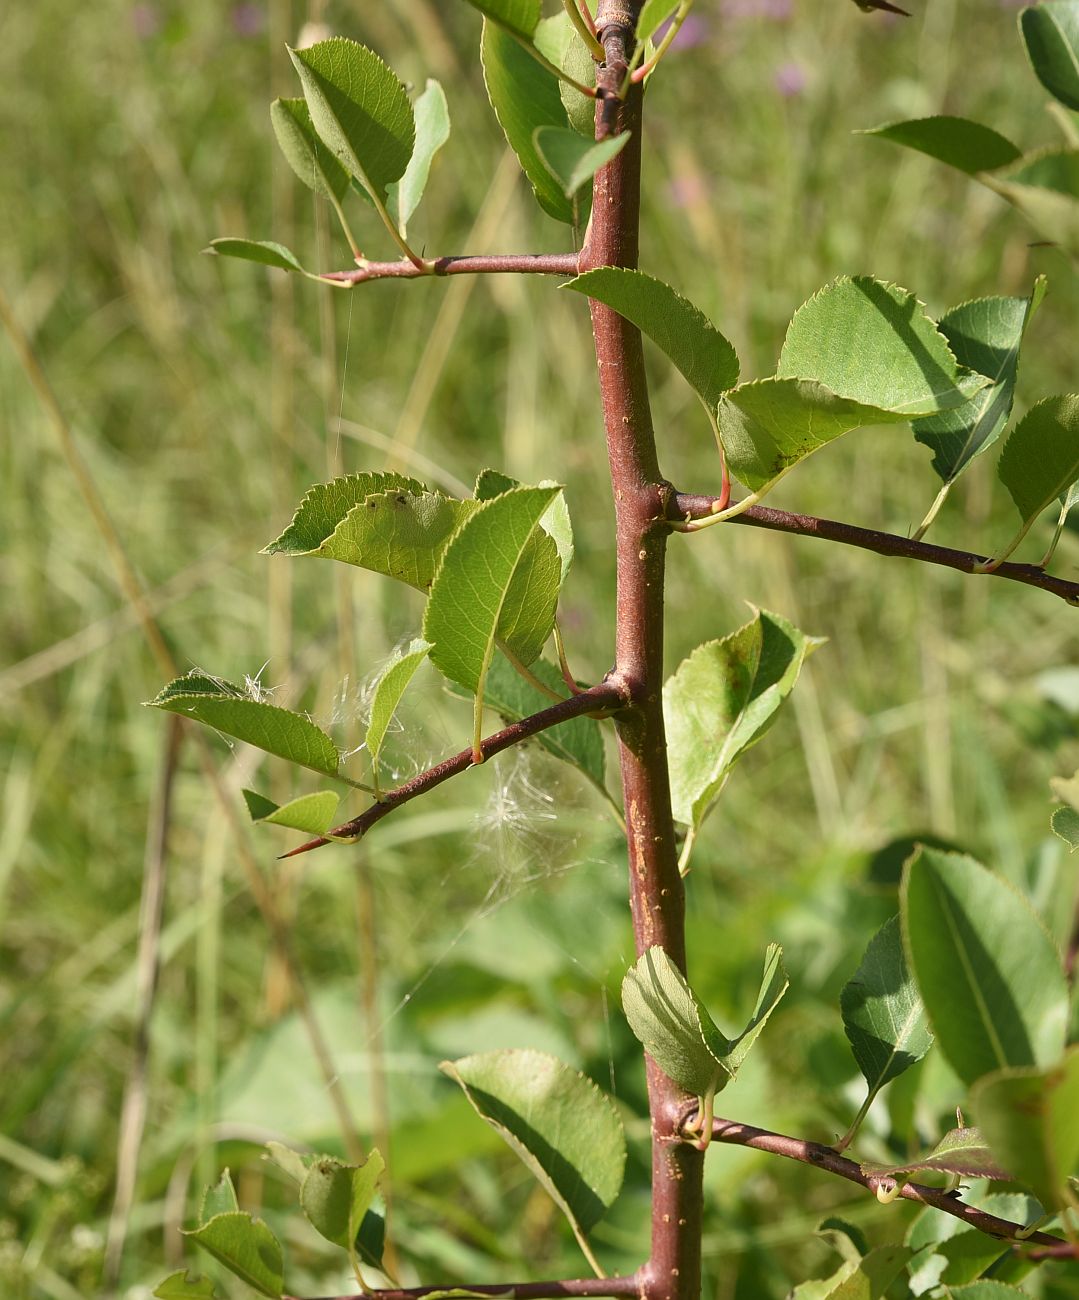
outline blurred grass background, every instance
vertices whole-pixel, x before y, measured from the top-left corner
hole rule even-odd
[[[454,128],[410,232],[430,253],[566,248],[567,231],[541,215],[507,157],[477,70],[478,17],[461,2],[37,3],[0,14],[0,110],[7,161],[0,197],[0,284],[46,373],[179,663],[270,686],[350,741],[369,679],[395,644],[419,629],[419,599],[367,573],[259,557],[312,480],[392,464],[452,489],[491,464],[524,480],[564,481],[578,540],[562,613],[574,671],[595,680],[611,658],[612,523],[586,306],[548,282],[500,279],[369,286],[347,295],[199,253],[218,234],[277,239],[323,269],[347,265],[347,248],[276,155],[266,108],[274,94],[297,94],[282,48],[311,20],[369,43],[412,85],[441,78]],[[231,1165],[245,1206],[264,1214],[289,1245],[289,1287],[300,1294],[349,1288],[341,1263],[305,1228],[259,1144],[269,1138],[345,1150],[326,1076],[315,1067],[294,981],[251,898],[236,834],[217,807],[191,741],[181,743],[172,789],[159,981],[147,1032],[146,1123],[131,1210],[113,1213],[124,1086],[138,1077],[140,892],[170,764],[167,719],[140,707],[162,683],[40,399],[7,341],[0,345],[0,476],[5,563],[0,570],[0,1292],[10,1297],[143,1296],[180,1258],[201,1185]],[[732,526],[670,545],[669,662],[745,621],[748,599],[826,637],[777,728],[743,761],[702,837],[689,885],[691,973],[723,1025],[751,1005],[765,943],[784,942],[793,987],[740,1082],[720,1099],[729,1115],[828,1141],[844,1130],[862,1097],[835,1003],[873,929],[895,910],[896,839],[927,832],[964,846],[1031,890],[1058,935],[1069,923],[1075,875],[1048,834],[1049,778],[1079,763],[1074,623],[1062,603],[1026,589]],[[506,756],[382,824],[366,845],[277,864],[288,833],[239,831],[284,927],[362,1143],[389,1139],[397,1265],[404,1282],[472,1282],[578,1273],[582,1265],[550,1204],[435,1070],[438,1060],[496,1046],[546,1047],[583,1068],[618,1097],[632,1141],[626,1193],[594,1239],[609,1269],[632,1269],[647,1252],[647,1129],[639,1054],[618,1014],[618,985],[632,954],[621,847],[598,799],[541,753]],[[912,21],[863,16],[846,0],[705,0],[649,92],[642,265],[692,297],[737,345],[746,377],[771,373],[789,314],[837,273],[870,273],[914,289],[935,314],[981,293],[1028,293],[1035,273],[1049,274],[1051,295],[1030,330],[1018,406],[1075,386],[1076,277],[998,199],[928,161],[851,133],[886,120],[948,110],[985,121],[1028,147],[1056,137],[1014,31],[1014,6],[994,0],[917,0]],[[812,1228],[837,1207],[881,1242],[898,1238],[912,1212],[733,1148],[710,1155],[705,1289],[718,1298],[773,1297],[834,1263]],[[785,480],[773,503],[906,533],[936,492],[925,449],[896,427],[857,433]],[[948,1123],[961,1090],[932,1057],[877,1103],[858,1151],[867,1157],[930,1143]],[[684,490],[715,490],[719,474],[708,430],[680,377],[649,356],[664,470]],[[989,453],[971,469],[933,529],[933,539],[991,553],[1015,527]],[[401,776],[465,744],[469,711],[422,676],[391,747]],[[233,805],[243,782],[282,798],[309,788],[305,777],[210,739]],[[1079,544],[1066,534],[1054,568],[1074,577]],[[393,255],[362,212],[369,255]],[[1038,558],[1051,530],[1046,520],[1022,556]],[[105,1268],[110,1216],[123,1256]],[[1047,1272],[1042,1294],[1067,1295],[1067,1281]]]

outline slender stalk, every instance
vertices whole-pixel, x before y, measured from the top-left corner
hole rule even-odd
[[[453,1295],[464,1297],[475,1297],[479,1300],[489,1297],[493,1300],[559,1300],[563,1297],[610,1297],[614,1300],[640,1296],[640,1283],[637,1274],[621,1277],[516,1283],[467,1285],[453,1288]],[[422,1286],[413,1288],[380,1289],[369,1293],[378,1300],[418,1300],[447,1295],[445,1286]],[[315,1300],[355,1300],[352,1296],[325,1296]],[[300,1298],[286,1295],[281,1300],[298,1300]]]
[[[457,274],[546,274],[574,276],[578,273],[578,259],[576,253],[554,254],[452,255],[428,260],[423,269],[410,260],[387,262],[365,262],[356,269],[327,273],[316,278],[349,286],[379,279],[409,279],[424,276],[445,276]]]
[[[891,1176],[865,1173],[857,1163],[837,1153],[834,1148],[772,1132],[723,1118],[713,1120],[713,1141],[749,1147],[808,1164],[862,1186],[876,1194],[878,1187],[895,1196],[925,1204],[948,1214],[989,1235],[1018,1243],[1034,1242],[1056,1248],[1062,1245],[1060,1239],[1041,1232],[1030,1232],[1024,1225],[1000,1218],[962,1202],[955,1192],[908,1182],[900,1184]],[[692,1110],[685,1115],[687,1134],[692,1134],[696,1115]]]
[[[912,541],[920,541],[926,532],[935,520],[951,490],[954,480],[950,480],[944,483],[935,498],[929,510],[918,527],[912,535]]]
[[[633,83],[643,82],[657,66],[675,39],[692,5],[693,0],[682,0],[653,56],[644,64],[631,70],[631,79]],[[638,48],[637,58],[643,49],[643,42]]]
[[[638,330],[606,305],[592,300],[590,306],[616,516],[617,617],[614,679],[621,684],[630,704],[616,718],[626,817],[631,909],[638,954],[658,943],[685,972],[685,901],[671,808],[662,705],[665,552],[670,489],[660,474],[648,398],[641,337]],[[591,233],[581,256],[581,271],[601,266],[635,267],[638,260],[643,87],[631,86],[624,102],[619,99],[634,46],[641,3],[600,0],[596,23],[607,57],[598,73],[597,138],[628,131],[631,141],[595,178]],[[682,1141],[679,1115],[685,1111],[687,1096],[646,1057],[652,1137],[652,1232],[650,1261],[640,1270],[640,1294],[648,1300],[696,1300],[700,1293],[703,1153]]]
[[[1030,585],[1058,596],[1070,605],[1079,605],[1079,583],[1065,580],[1046,573],[1037,565],[998,562],[995,568],[982,567],[993,562],[984,556],[922,542],[905,537],[832,520],[791,513],[761,506],[753,506],[727,522],[822,539],[853,546],[887,556],[915,560],[950,568],[969,574],[985,574]],[[679,493],[671,495],[671,519],[695,519],[707,517],[715,497]]]
[[[573,26],[595,60],[600,61],[604,58],[604,49],[596,37],[594,25],[586,9],[582,9],[577,0],[563,0],[563,6]]]

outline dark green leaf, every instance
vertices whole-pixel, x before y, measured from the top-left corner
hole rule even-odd
[[[1074,1200],[1067,1190],[1069,1177],[1079,1171],[1079,1047],[1072,1047],[1060,1061],[1046,1069],[1007,1069],[980,1079],[972,1092],[972,1102],[980,1125],[1000,1160],[1005,1163],[1017,1180],[1028,1185],[1047,1210],[1063,1209]]]
[[[1060,807],[1053,811],[1051,818],[1051,827],[1054,833],[1068,844],[1071,852],[1079,848],[1079,811],[1071,807]]]
[[[543,209],[554,218],[568,224],[574,224],[575,208],[544,164],[533,143],[533,136],[538,127],[551,126],[566,129],[568,121],[556,78],[537,63],[513,37],[490,21],[485,20],[481,48],[481,55],[488,96],[507,140],[516,155]]]
[[[211,1280],[188,1274],[185,1269],[170,1275],[153,1290],[152,1295],[160,1300],[216,1300],[217,1293]]]
[[[1041,84],[1058,100],[1072,110],[1079,111],[1079,4],[1074,0],[1044,0],[1040,4],[1024,9],[1020,17],[1020,27],[1032,67]]]
[[[283,1289],[283,1257],[281,1245],[265,1223],[244,1213],[235,1212],[219,1214],[195,1230],[184,1233],[260,1294],[279,1300]]]
[[[318,1157],[311,1163],[301,1188],[300,1201],[305,1214],[314,1227],[324,1238],[354,1254],[363,1221],[374,1201],[378,1181],[385,1169],[385,1163],[378,1150],[372,1150],[363,1164],[346,1164],[327,1156]]]
[[[613,1204],[621,1189],[626,1151],[621,1121],[608,1098],[589,1079],[553,1057],[537,1051],[500,1051],[485,1053],[442,1064],[440,1068],[462,1087],[478,1114],[497,1131],[529,1169],[568,1218],[579,1241]]]
[[[913,422],[916,440],[933,449],[933,468],[945,483],[953,481],[974,457],[993,443],[1006,426],[1012,408],[1018,371],[1019,354],[1025,332],[1045,293],[1046,281],[1040,276],[1029,298],[984,298],[963,304],[946,314],[938,324],[960,364],[992,380],[964,406]]]
[[[195,719],[208,726],[267,752],[328,775],[337,775],[340,755],[331,738],[306,717],[249,697],[240,686],[193,672],[170,683],[148,705]]]
[[[953,116],[936,116],[928,118],[889,123],[864,132],[921,152],[971,175],[983,171],[990,171],[1010,164],[1021,156],[1020,150],[997,132],[976,122]]]
[[[301,181],[309,188],[325,197],[340,200],[350,188],[350,176],[320,139],[315,131],[306,102],[303,98],[285,99],[279,98],[271,104],[271,122],[280,147],[287,161]]]
[[[891,1175],[918,1170],[933,1170],[967,1177],[1007,1180],[1012,1176],[1002,1165],[979,1128],[965,1127],[952,1130],[930,1151],[901,1163],[892,1164],[864,1163],[860,1166],[865,1173]]]
[[[855,975],[843,988],[840,998],[844,1027],[856,1060],[867,1082],[870,1099],[887,1083],[923,1057],[933,1042],[923,1004],[906,962],[899,920],[895,917],[886,923],[870,942]]]
[[[531,38],[540,20],[541,12],[541,0],[469,0],[473,7],[499,25],[525,38]]]
[[[561,286],[605,304],[636,325],[668,356],[708,407],[714,410],[722,395],[738,381],[738,361],[732,345],[695,306],[668,285],[640,271],[609,267],[588,271]]]
[[[938,1041],[953,1070],[968,1084],[995,1070],[1010,1066],[1051,1065],[1063,1051],[1069,994],[1059,955],[1029,903],[1011,886],[968,857],[924,848],[906,865],[901,893],[904,937],[912,967]]]
[[[561,186],[567,198],[572,200],[580,188],[590,182],[597,171],[608,163],[623,149],[631,138],[627,132],[598,143],[591,142],[572,128],[545,126],[534,131],[533,144],[542,161]]]
[[[406,170],[414,148],[415,125],[412,107],[401,81],[374,52],[348,38],[334,37],[299,50],[288,50],[300,79],[315,130],[346,170],[383,201],[389,184],[400,179]]]
[[[293,272],[306,273],[294,254],[282,244],[266,241],[255,241],[238,238],[223,237],[212,240],[208,250],[217,255],[242,259]]]

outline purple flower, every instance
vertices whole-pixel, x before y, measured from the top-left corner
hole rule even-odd
[[[671,49],[689,49],[702,44],[706,42],[709,36],[707,20],[691,13],[683,22],[671,45]],[[654,33],[653,40],[656,45],[660,43],[670,26],[671,20],[667,19]]]
[[[242,3],[235,6],[232,11],[231,20],[233,28],[237,35],[244,37],[254,37],[260,35],[265,25],[265,16],[261,5],[253,3]]]
[[[788,61],[778,66],[773,75],[773,84],[777,92],[784,98],[792,98],[798,96],[805,90],[808,80],[805,69],[795,61]]]

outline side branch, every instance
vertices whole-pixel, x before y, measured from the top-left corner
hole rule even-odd
[[[578,255],[574,253],[546,254],[468,255],[447,256],[428,260],[421,267],[406,259],[390,262],[364,261],[353,270],[326,273],[318,278],[351,286],[380,279],[407,279],[446,276],[456,274],[539,274],[573,276],[578,275]]]
[[[879,1187],[886,1193],[924,1204],[960,1219],[981,1232],[1019,1244],[1031,1242],[1055,1248],[1068,1244],[1046,1233],[1033,1232],[1026,1235],[1024,1226],[979,1210],[961,1201],[955,1193],[910,1182],[896,1186],[897,1180],[887,1175],[865,1173],[857,1163],[837,1153],[832,1147],[783,1135],[726,1119],[717,1118],[713,1120],[712,1140],[757,1149],[805,1163],[860,1185],[875,1193]],[[686,1125],[696,1117],[696,1108],[685,1115]]]
[[[398,807],[475,765],[471,747],[422,772],[394,790],[384,793],[381,799],[352,820],[280,856],[286,859],[339,840],[356,841],[363,837],[369,829]],[[620,709],[627,703],[618,684],[612,680],[606,680],[502,729],[482,741],[480,747],[484,760],[558,724],[583,715]]]
[[[763,506],[754,506],[725,522],[829,540],[871,551],[882,555],[915,560],[951,568],[969,574],[978,573],[990,557],[935,545],[892,534],[832,520],[791,513]],[[1004,562],[987,575],[1012,580],[1050,592],[1072,605],[1079,605],[1079,583],[1052,576],[1036,565]],[[671,521],[704,518],[711,514],[714,497],[680,493],[671,498]]]
[[[376,1289],[367,1293],[369,1300],[423,1300],[430,1296],[445,1296],[451,1293],[456,1296],[492,1297],[501,1300],[558,1300],[562,1297],[610,1297],[614,1300],[640,1296],[640,1286],[636,1275],[592,1278],[575,1280],[455,1286],[450,1293],[445,1286],[429,1286],[395,1289]],[[355,1300],[354,1296],[329,1296],[317,1300]],[[295,1297],[285,1296],[282,1300],[299,1300]]]

